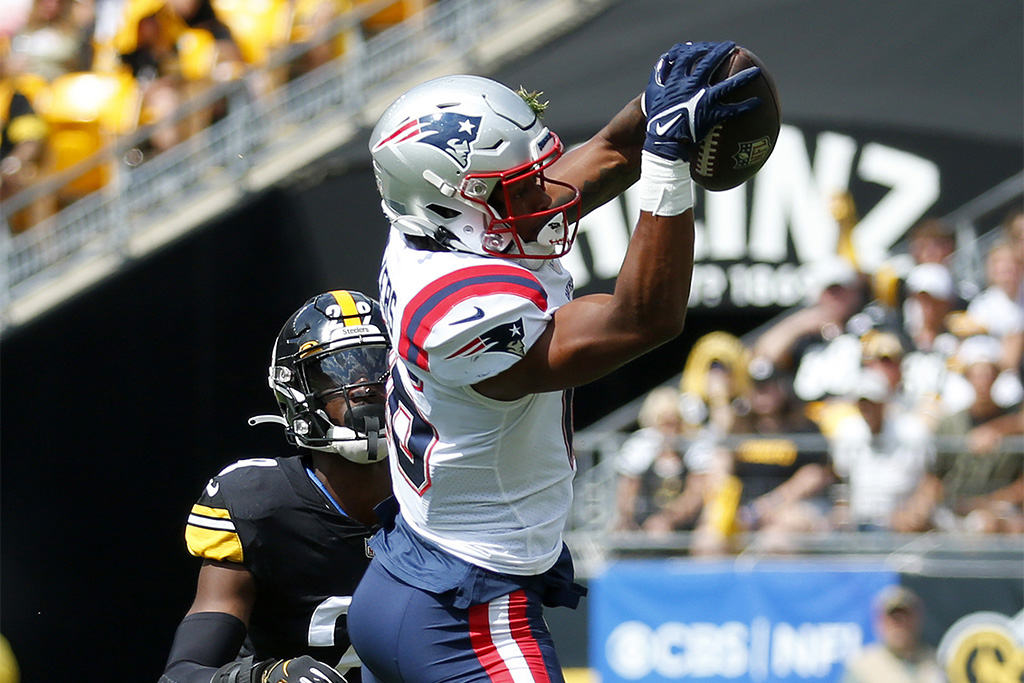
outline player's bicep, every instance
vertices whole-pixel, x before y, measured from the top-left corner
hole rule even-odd
[[[529,394],[568,389],[597,379],[641,354],[648,346],[642,341],[646,337],[636,325],[622,322],[625,318],[614,311],[615,300],[610,295],[598,294],[577,299],[559,308],[541,335],[522,359],[501,373],[474,385],[475,389],[485,396],[500,400],[514,400]]]
[[[242,565],[230,562],[219,562],[206,560],[200,569],[195,599],[189,610],[189,614],[201,612],[218,612],[232,615],[248,625],[255,598],[255,580],[249,570]]]

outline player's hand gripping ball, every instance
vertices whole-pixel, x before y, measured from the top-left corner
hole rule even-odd
[[[721,105],[734,105],[755,99],[761,101],[761,105],[715,124],[696,146],[689,159],[691,178],[700,186],[711,191],[720,191],[734,188],[753,177],[763,166],[775,148],[780,129],[781,113],[777,89],[763,62],[746,48],[735,46],[711,75],[710,82],[712,88],[756,67],[756,76],[722,96]]]
[[[726,78],[718,77],[718,69],[734,51],[735,43],[729,41],[720,43],[705,42],[676,44],[661,57],[653,69],[641,102],[647,121],[644,150],[671,161],[679,160],[692,161],[698,145],[718,124],[756,110],[761,102],[756,96],[729,97],[759,76],[757,67],[733,74]]]

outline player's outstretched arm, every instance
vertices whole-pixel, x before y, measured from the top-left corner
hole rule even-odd
[[[631,101],[600,131],[584,144],[568,152],[553,165],[549,172],[550,176],[579,188],[581,192],[581,212],[585,215],[619,195],[638,180],[640,173],[641,152],[646,136],[646,118],[641,108],[641,97],[637,96]],[[556,196],[555,205],[560,202]]]
[[[647,118],[640,172],[640,216],[612,295],[585,296],[559,308],[543,334],[521,361],[502,373],[474,386],[487,397],[510,401],[532,393],[565,389],[592,381],[678,335],[683,330],[693,265],[693,195],[687,160],[693,145],[704,137],[714,124],[757,106],[757,101],[730,106],[719,103],[720,98],[757,74],[754,68],[710,87],[708,80],[735,45],[731,43],[677,44],[659,60],[653,71],[643,97]]]

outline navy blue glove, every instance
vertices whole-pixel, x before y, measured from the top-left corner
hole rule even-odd
[[[709,85],[709,79],[735,46],[734,41],[718,42],[679,43],[663,54],[653,69],[642,100],[642,106],[647,118],[646,138],[643,149],[666,159],[688,161],[691,148],[705,137],[716,124],[755,108],[760,104],[760,98],[752,98],[736,104],[721,103],[722,98],[756,77],[761,69],[752,67],[714,85]]]

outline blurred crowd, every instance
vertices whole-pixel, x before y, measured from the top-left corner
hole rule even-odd
[[[0,24],[0,122],[3,128],[0,155],[0,199],[7,199],[38,182],[65,173],[63,186],[8,218],[8,227],[16,233],[26,229],[77,199],[108,184],[122,161],[134,166],[184,140],[225,114],[224,101],[191,107],[185,106],[219,83],[242,78],[261,94],[346,52],[356,50],[363,40],[422,11],[431,0],[317,0],[6,0]],[[128,158],[94,167],[85,161],[110,148],[114,140],[144,128],[149,132]],[[342,17],[372,2],[376,11],[351,28],[340,30]],[[283,60],[286,48],[304,46],[295,59]],[[81,163],[91,169],[77,176],[72,168]]]
[[[799,535],[837,531],[1024,533],[1024,455],[1019,446],[1024,424],[1022,375],[1024,351],[1024,211],[1016,208],[988,238],[984,283],[973,286],[956,278],[949,266],[956,246],[953,232],[940,219],[924,218],[909,232],[907,253],[893,257],[869,277],[844,257],[818,264],[811,271],[808,301],[743,340],[722,332],[709,333],[695,344],[684,366],[679,387],[663,386],[648,394],[639,413],[638,426],[613,459],[618,478],[616,530],[690,531],[693,555],[722,555],[753,547],[765,552],[791,552]]]

